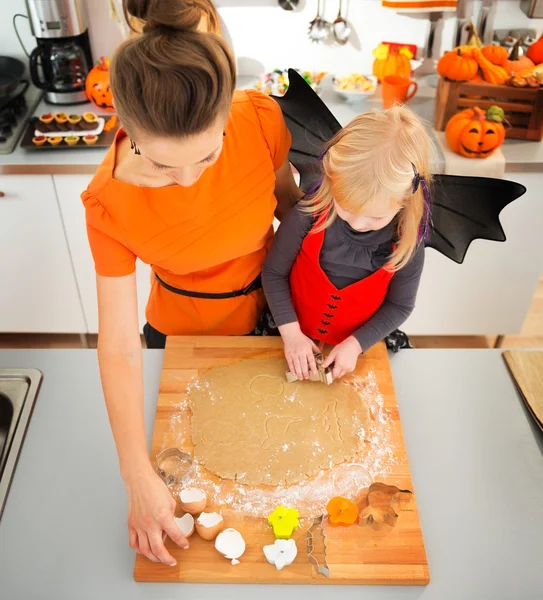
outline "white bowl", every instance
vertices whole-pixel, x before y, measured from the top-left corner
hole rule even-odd
[[[341,97],[346,101],[350,103],[355,103],[362,102],[375,95],[377,88],[377,79],[373,75],[369,76],[364,76],[374,84],[374,89],[368,91],[356,90],[346,90],[339,88],[334,85],[334,91]]]

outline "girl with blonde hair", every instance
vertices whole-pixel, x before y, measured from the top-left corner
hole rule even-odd
[[[317,342],[334,345],[323,366],[333,365],[333,377],[338,378],[354,370],[359,355],[399,327],[413,310],[424,261],[424,243],[429,217],[430,139],[421,120],[405,106],[396,106],[388,110],[359,115],[329,142],[322,158],[323,178],[319,188],[307,197],[283,220],[263,268],[263,283],[270,311],[284,341],[286,358],[291,371],[301,380],[316,370],[314,354],[320,351]]]

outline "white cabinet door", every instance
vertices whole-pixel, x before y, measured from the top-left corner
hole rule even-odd
[[[86,331],[93,333],[98,333],[98,318],[95,275],[94,265],[87,237],[85,219],[85,212],[80,196],[82,192],[87,186],[92,176],[87,175],[55,175],[54,180],[76,276],[87,326]],[[137,279],[140,331],[145,323],[145,309],[150,289],[150,267],[138,260],[137,267]]]
[[[503,243],[480,240],[473,241],[462,265],[458,265],[432,249],[427,249],[425,266],[415,310],[402,328],[411,335],[476,335],[519,334],[529,309],[534,293],[543,270],[543,245],[541,241],[543,225],[543,201],[541,195],[543,184],[543,173],[510,173],[506,178],[524,185],[527,189],[526,194],[512,203],[503,210],[499,217],[508,240]]]
[[[25,176],[7,175],[0,178],[0,235],[0,332],[32,332],[79,333],[85,331],[85,323],[53,183],[52,177],[45,175]]]

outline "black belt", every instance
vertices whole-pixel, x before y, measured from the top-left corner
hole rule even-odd
[[[228,299],[242,296],[246,296],[257,290],[262,288],[261,275],[259,274],[249,285],[242,289],[230,292],[216,293],[207,293],[184,290],[171,286],[165,282],[154,272],[155,277],[159,284],[169,291],[179,295],[193,298],[206,299]]]

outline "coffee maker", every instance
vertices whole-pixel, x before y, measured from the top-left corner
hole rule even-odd
[[[54,104],[74,104],[88,101],[85,91],[85,82],[88,72],[93,66],[88,34],[80,0],[26,0],[26,4],[32,31],[37,41],[37,46],[30,55],[30,75],[35,86],[45,91],[45,101]]]

